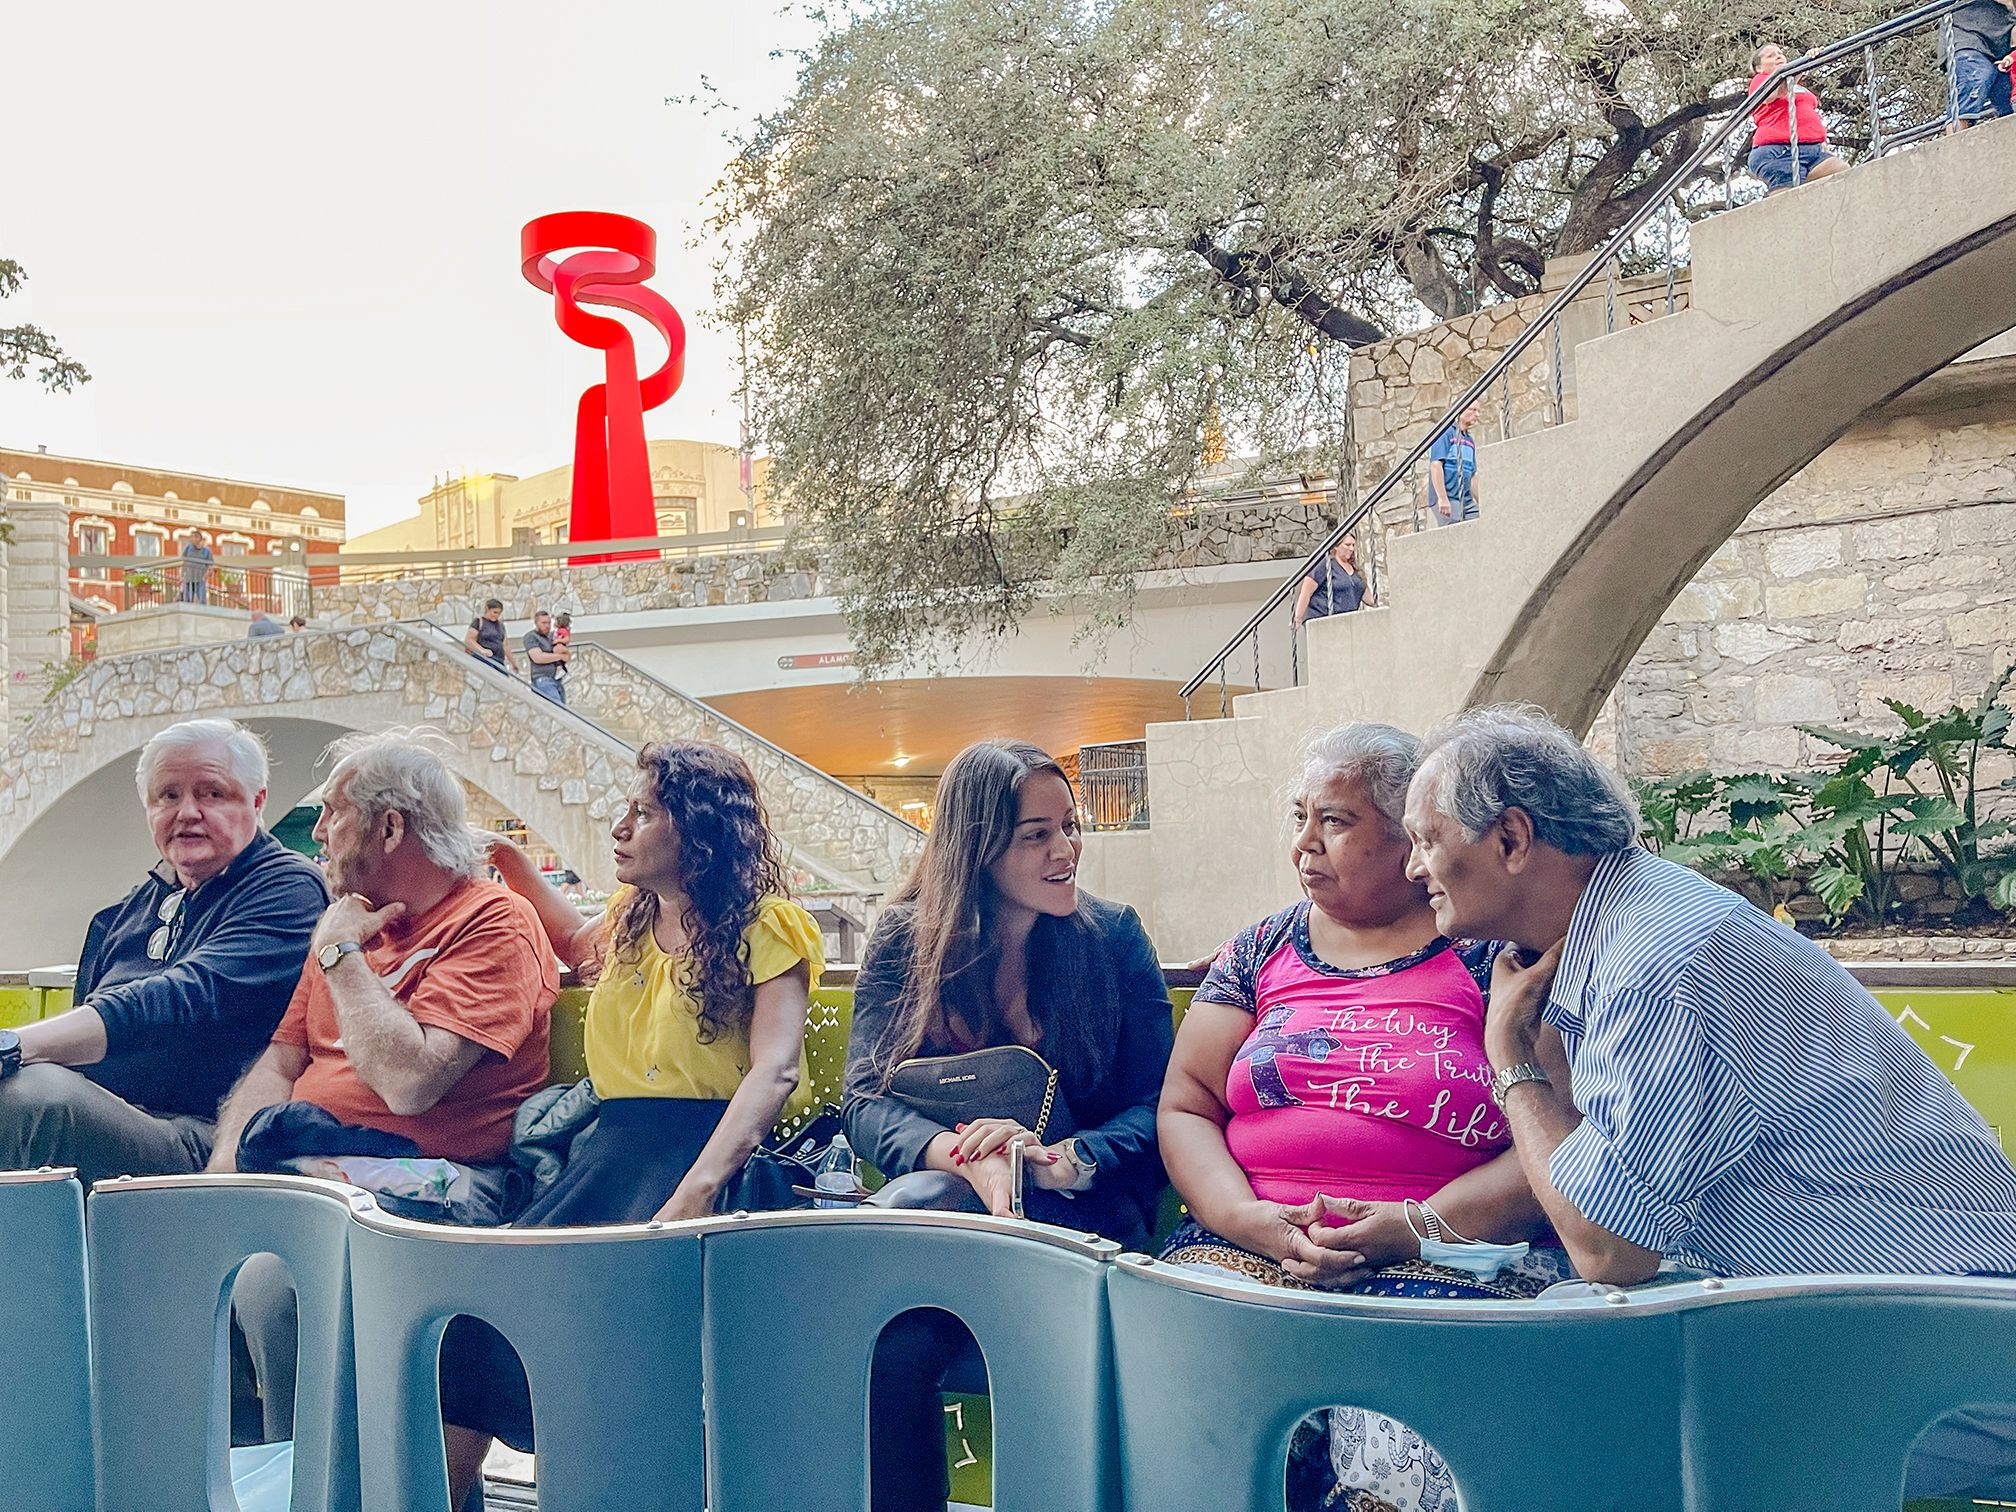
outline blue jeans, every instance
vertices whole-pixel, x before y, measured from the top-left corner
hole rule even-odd
[[[534,692],[561,706],[567,705],[564,688],[558,679],[551,676],[534,675],[531,679],[531,687]]]
[[[1964,121],[1978,121],[2012,114],[2011,75],[1995,67],[1995,61],[1980,51],[1964,48],[1955,50],[1953,64],[1955,72],[1958,118]]]
[[[1434,523],[1439,526],[1458,523],[1479,518],[1479,510],[1473,493],[1467,490],[1449,495],[1449,514],[1445,517],[1439,500],[1434,497],[1431,489],[1428,508]]]
[[[1751,150],[1747,162],[1750,173],[1764,182],[1768,192],[1793,187],[1792,149],[1788,143],[1758,145]],[[1799,182],[1804,182],[1819,163],[1833,155],[1825,144],[1802,144],[1799,148]]]

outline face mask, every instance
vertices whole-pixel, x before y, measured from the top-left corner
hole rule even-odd
[[[1480,1280],[1487,1280],[1523,1259],[1531,1247],[1525,1242],[1509,1245],[1485,1243],[1453,1243],[1443,1240],[1424,1238],[1420,1242],[1420,1259],[1425,1263],[1468,1273]]]

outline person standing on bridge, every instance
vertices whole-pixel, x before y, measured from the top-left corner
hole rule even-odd
[[[1752,146],[1747,162],[1749,171],[1766,184],[1767,196],[1809,180],[1823,178],[1843,170],[1848,165],[1827,147],[1827,132],[1816,95],[1789,79],[1781,91],[1757,106],[1753,118]],[[1756,50],[1749,88],[1752,93],[1788,62],[1784,49],[1775,43],[1765,43]]]
[[[524,635],[522,645],[529,667],[529,675],[533,691],[559,705],[566,705],[564,681],[571,652],[555,635],[552,616],[544,609],[535,612],[533,628]]]
[[[1428,454],[1431,501],[1437,525],[1447,525],[1478,518],[1476,485],[1477,455],[1474,427],[1479,417],[1479,407],[1473,402],[1462,410],[1455,424],[1438,437]]]
[[[120,1175],[183,1174],[201,1170],[210,1155],[218,1106],[228,1088],[261,1050],[282,1016],[328,896],[320,871],[261,830],[269,761],[259,737],[228,719],[201,719],[174,724],[148,741],[139,758],[136,781],[159,862],[126,898],[92,918],[80,955],[73,1010],[18,1028],[23,1067],[0,1081],[0,1169],[72,1164],[84,1184]]]
[[[512,661],[503,624],[503,603],[495,597],[485,601],[482,611],[471,623],[465,635],[465,648],[471,655],[492,665],[507,675],[515,675],[515,666]]]
[[[191,529],[183,533],[184,542],[180,554],[181,589],[179,597],[181,602],[207,604],[207,594],[210,574],[214,557],[212,550],[198,531]]]

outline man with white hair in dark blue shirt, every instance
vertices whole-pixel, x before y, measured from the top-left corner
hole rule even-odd
[[[1443,935],[1513,941],[1496,962],[1484,1038],[1494,1086],[1524,1171],[1582,1278],[1621,1285],[1650,1280],[1664,1260],[1728,1276],[1812,1273],[2016,1274],[2016,1176],[1990,1129],[1877,1002],[1827,953],[1724,888],[1637,846],[1638,813],[1625,785],[1539,710],[1499,707],[1459,715],[1432,739],[1408,793],[1409,875],[1425,883]],[[1911,1463],[1906,1498],[2016,1488],[2016,1410],[1985,1407],[1925,1434]]]
[[[197,719],[170,726],[147,741],[135,774],[150,833],[161,859],[126,897],[93,917],[81,951],[73,1010],[19,1028],[21,1068],[0,1078],[0,1170],[50,1164],[75,1166],[83,1182],[124,1174],[177,1174],[201,1170],[209,1156],[217,1111],[224,1095],[271,1038],[303,967],[311,934],[327,903],[327,888],[313,863],[282,846],[260,827],[269,773],[266,749],[254,733],[227,719]]]

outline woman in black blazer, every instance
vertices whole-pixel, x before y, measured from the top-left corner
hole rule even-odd
[[[1148,1242],[1164,1177],[1155,1134],[1156,1108],[1173,1039],[1171,1006],[1152,944],[1133,909],[1082,895],[1075,883],[1082,841],[1071,783],[1052,757],[1026,743],[983,742],[959,752],[940,779],[932,831],[914,872],[875,926],[856,986],[843,1109],[849,1141],[890,1180],[872,1201],[882,1205],[1009,1213],[1009,1144],[1024,1145],[1027,1217],[1142,1247]],[[942,1429],[936,1390],[968,1336],[943,1316],[915,1312],[892,1322],[878,1348],[871,1392],[871,1462],[876,1512],[944,1507]],[[903,1062],[1011,1045],[1032,1049],[1055,1069],[1066,1126],[1038,1131],[980,1105],[948,1126],[891,1093],[891,1078]]]

